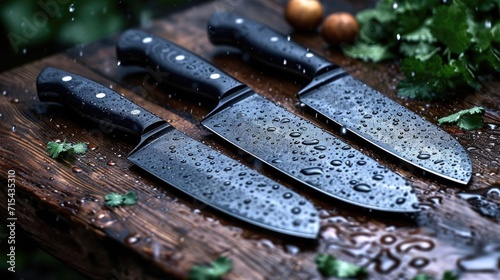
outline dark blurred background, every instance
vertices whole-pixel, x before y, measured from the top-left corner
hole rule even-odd
[[[179,9],[196,4],[203,0],[56,0],[0,0],[0,32],[2,40],[0,46],[0,72],[10,69],[79,44],[84,44],[122,31],[128,28],[146,26],[153,20]],[[61,279],[85,279],[81,275],[38,248],[37,244],[18,228],[16,232],[16,274],[7,271],[7,265],[4,253],[0,256],[0,279],[34,279],[38,280]],[[3,253],[7,248],[6,231],[6,225],[1,223],[0,238],[0,244]]]
[[[0,72],[76,45],[86,43],[121,31],[129,27],[145,26],[154,19],[172,11],[202,1],[198,0],[0,0],[0,32],[2,36],[0,47]]]

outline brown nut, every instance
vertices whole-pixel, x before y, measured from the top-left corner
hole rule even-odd
[[[359,33],[359,25],[357,20],[352,14],[343,12],[335,13],[328,16],[325,20],[322,25],[321,31],[321,35],[326,42],[332,45],[336,45],[344,43],[353,43]]]
[[[319,1],[315,0],[290,0],[286,6],[285,15],[286,19],[292,27],[298,30],[305,31],[312,31],[316,29],[320,24],[323,19],[324,14],[322,5]]]

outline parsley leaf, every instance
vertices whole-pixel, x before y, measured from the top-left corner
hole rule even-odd
[[[232,262],[228,257],[220,256],[215,260],[211,262],[209,266],[195,265],[190,269],[188,279],[191,280],[213,280],[220,279],[224,275],[228,273],[232,268]]]
[[[343,53],[350,57],[366,61],[378,62],[399,57],[402,58],[402,71],[406,77],[398,84],[398,94],[403,97],[425,99],[430,99],[446,97],[461,91],[479,90],[484,82],[488,81],[500,73],[500,22],[497,15],[500,10],[500,0],[456,0],[444,2],[435,0],[405,1],[390,0],[380,0],[375,8],[360,11],[356,15],[361,30],[355,44],[342,46]]]
[[[86,153],[87,149],[87,145],[84,143],[76,143],[72,145],[73,152],[76,154],[82,154]]]
[[[61,143],[62,142],[57,142],[49,141],[47,144],[47,151],[52,158],[58,158],[61,153],[66,153],[70,155],[75,154],[84,154],[87,150],[87,145],[84,143],[67,143],[65,138],[65,140]]]
[[[430,27],[432,33],[437,40],[448,47],[451,52],[457,54],[464,52],[470,45],[472,36],[468,31],[467,16],[467,10],[454,2],[454,5],[436,7],[434,10],[434,14],[432,18],[432,23]]]
[[[339,278],[360,278],[364,279],[367,275],[367,271],[362,267],[355,265],[351,263],[340,260],[331,255],[318,254],[315,259],[316,264],[319,271],[325,276],[329,277],[333,276]]]
[[[366,44],[361,43],[354,45],[349,45],[343,46],[343,52],[347,55],[351,57],[367,61],[379,62],[394,57],[390,50],[390,46],[386,46],[375,44]]]
[[[432,280],[434,279],[430,276],[426,274],[421,273],[419,274],[417,274],[414,278],[413,276],[412,280]]]
[[[485,111],[483,107],[473,107],[473,108],[460,111],[451,115],[441,118],[437,121],[440,125],[444,123],[456,123],[461,128],[467,130],[471,130],[480,128],[484,125],[482,117]]]
[[[47,144],[47,151],[52,158],[57,158],[59,155],[63,150],[65,139],[64,142],[62,144],[57,142],[49,141]]]
[[[446,271],[443,273],[442,280],[457,280],[459,279],[458,274],[457,276],[454,272],[450,271]]]
[[[136,205],[138,198],[134,191],[130,191],[123,195],[116,193],[113,192],[109,193],[104,196],[106,205],[111,207],[115,207],[129,205]]]

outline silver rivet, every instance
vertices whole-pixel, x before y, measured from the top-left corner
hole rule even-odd
[[[70,76],[65,76],[62,78],[63,79],[61,80],[66,82],[72,80],[72,77]]]
[[[273,36],[273,37],[270,38],[270,41],[273,42],[277,42],[279,40],[278,37]]]
[[[180,61],[185,59],[185,56],[183,55],[179,55],[175,57],[175,60]]]
[[[310,58],[314,56],[314,54],[310,53],[306,53],[306,57]]]
[[[140,114],[140,110],[134,109],[136,110],[132,110],[130,113],[133,115],[137,115]]]
[[[210,75],[210,79],[216,79],[220,78],[220,74],[215,73]]]
[[[105,97],[107,95],[105,93],[101,92],[100,92],[96,94],[96,98],[99,98],[100,99]]]
[[[150,37],[145,37],[144,39],[143,37],[142,43],[146,44],[152,42],[152,38]]]
[[[235,21],[236,24],[241,24],[245,21],[241,18],[237,18]]]

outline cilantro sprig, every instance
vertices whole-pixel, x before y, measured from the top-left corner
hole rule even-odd
[[[224,275],[228,273],[232,268],[232,262],[228,257],[220,256],[215,260],[211,262],[209,266],[197,265],[193,265],[189,272],[188,280],[215,280],[219,279]]]
[[[425,99],[441,98],[463,89],[476,90],[480,89],[483,82],[488,80],[500,72],[500,22],[498,15],[500,4],[499,0],[450,0],[445,2],[438,0],[404,1],[395,0],[381,0],[375,8],[362,11],[356,15],[361,28],[357,42],[353,45],[344,46],[343,51],[348,56],[366,61],[378,62],[399,57],[403,58],[401,64],[401,69],[405,77],[398,85],[398,94],[403,97]]]
[[[47,144],[47,151],[49,155],[53,158],[57,158],[63,153],[70,155],[78,154],[82,154],[86,153],[87,149],[87,145],[84,143],[70,143],[66,142],[66,138],[63,142],[59,142],[49,141]]]
[[[366,279],[368,274],[365,268],[355,265],[351,263],[340,260],[333,256],[328,254],[318,254],[315,259],[316,264],[318,269],[324,276],[331,277],[331,276],[339,278],[349,278]]]
[[[485,111],[483,107],[474,107],[469,109],[463,110],[448,116],[439,119],[438,122],[439,125],[446,123],[455,123],[461,128],[467,130],[471,130],[481,128],[484,124],[482,116],[484,115]]]
[[[131,191],[130,191],[123,195],[116,193],[112,192],[107,194],[104,196],[106,205],[112,207],[124,206],[129,205],[135,205],[137,202],[138,198],[135,192]]]

